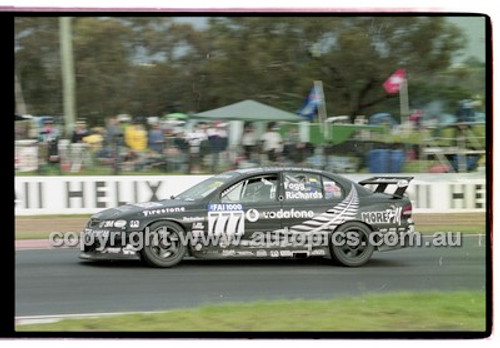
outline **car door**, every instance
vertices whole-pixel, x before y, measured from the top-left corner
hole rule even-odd
[[[288,232],[293,233],[299,233],[326,232],[333,217],[332,209],[341,202],[345,194],[344,190],[341,185],[334,180],[318,173],[301,171],[284,171],[282,175],[283,189],[282,193],[283,197],[282,206],[284,219],[282,223]]]
[[[281,221],[277,213],[281,208],[281,203],[278,199],[279,185],[279,177],[278,173],[267,173],[264,174],[247,177],[228,187],[221,192],[218,205],[209,206],[208,225],[208,233],[223,233],[241,235],[246,244],[258,236],[254,233],[261,234],[281,229]]]

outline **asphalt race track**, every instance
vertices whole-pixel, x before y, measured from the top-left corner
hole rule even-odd
[[[484,237],[463,237],[462,247],[417,247],[382,253],[376,252],[368,264],[360,268],[348,268],[332,265],[329,259],[233,260],[205,260],[187,259],[173,269],[156,269],[144,267],[139,262],[131,261],[94,263],[79,260],[77,249],[23,250],[16,251],[15,286],[16,317],[25,316],[142,311],[154,311],[216,303],[284,299],[327,299],[340,296],[383,292],[436,290],[441,291],[470,290],[484,290],[486,279],[486,253]]]

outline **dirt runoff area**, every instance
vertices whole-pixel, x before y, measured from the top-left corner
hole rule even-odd
[[[66,217],[63,216],[57,217],[52,216],[48,217],[36,216],[38,217],[15,217],[15,231],[16,239],[28,239],[45,238],[52,232],[70,232],[79,233],[84,227],[90,216]],[[486,224],[486,213],[450,213],[448,214],[414,214],[414,218],[417,228],[449,228],[450,226],[459,227],[478,227],[478,233],[485,233],[484,228]]]

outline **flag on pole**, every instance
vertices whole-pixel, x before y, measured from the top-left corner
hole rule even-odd
[[[383,86],[386,92],[391,94],[399,92],[406,78],[406,70],[402,68],[398,68],[383,84]]]
[[[314,117],[317,112],[319,106],[323,101],[322,93],[321,92],[316,85],[314,85],[302,106],[296,113],[306,118],[310,121],[312,121]]]

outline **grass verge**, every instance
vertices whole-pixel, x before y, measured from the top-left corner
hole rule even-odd
[[[109,317],[78,319],[67,319],[54,323],[31,325],[16,325],[16,331],[88,331],[92,332],[115,331],[157,331],[170,332],[187,331],[320,331],[324,332],[367,331],[379,331],[394,332],[409,331],[430,332],[458,331],[484,332],[486,328],[486,305],[485,294],[481,292],[429,292],[425,293],[402,293],[340,298],[332,300],[321,300],[307,301],[303,300],[262,302],[243,304],[208,305],[197,308],[177,310],[161,313],[120,315]]]

